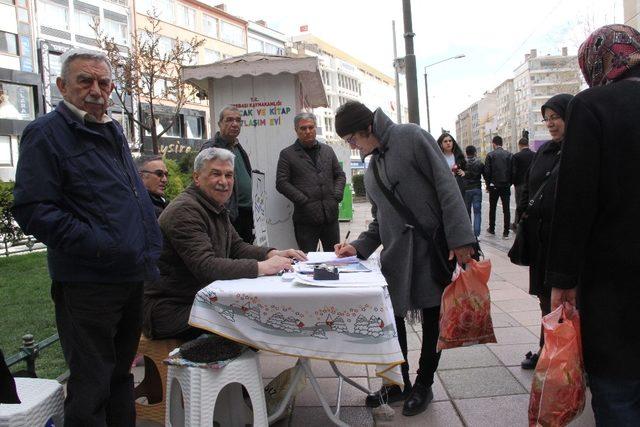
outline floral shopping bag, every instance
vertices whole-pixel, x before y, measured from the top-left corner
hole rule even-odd
[[[530,396],[530,401],[528,413],[530,427],[539,426],[548,427],[565,426],[580,414],[584,408],[586,387],[582,355],[579,314],[577,310],[569,305],[562,305],[542,319],[545,343],[536,366]]]
[[[445,349],[475,344],[496,342],[490,312],[490,296],[487,284],[491,273],[491,262],[487,260],[480,261],[470,260],[465,271],[458,266],[454,275],[455,279],[445,290],[442,296],[440,314],[440,334],[437,346],[438,351]]]

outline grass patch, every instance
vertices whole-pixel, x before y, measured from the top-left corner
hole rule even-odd
[[[0,346],[6,358],[18,352],[22,342],[22,336],[28,333],[32,334],[36,343],[57,333],[55,322],[54,307],[50,295],[50,287],[51,281],[47,270],[46,252],[39,252],[30,254],[0,258],[0,325]],[[36,360],[36,372],[40,378],[56,378],[67,370],[59,342],[43,350]],[[23,362],[11,367],[12,372],[27,368]]]

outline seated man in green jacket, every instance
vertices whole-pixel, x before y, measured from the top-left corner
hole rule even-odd
[[[224,206],[232,193],[234,177],[234,154],[227,150],[219,148],[209,148],[200,152],[194,161],[193,183],[165,209],[159,219],[163,237],[163,249],[158,265],[161,275],[159,280],[145,284],[143,332],[152,339],[179,338],[187,340],[195,338],[204,331],[187,325],[192,304],[197,292],[215,280],[250,278],[275,274],[283,270],[290,270],[293,259],[306,260],[304,253],[293,249],[281,251],[270,248],[255,246],[244,242],[230,223],[228,212]]]

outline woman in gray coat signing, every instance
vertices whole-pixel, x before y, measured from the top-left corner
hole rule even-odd
[[[440,356],[436,350],[439,328],[440,301],[444,287],[450,282],[455,256],[460,264],[466,263],[472,255],[475,239],[459,188],[441,151],[432,136],[415,124],[396,125],[379,108],[373,113],[363,104],[353,101],[342,105],[336,112],[336,132],[353,148],[358,148],[363,158],[372,155],[365,177],[365,187],[372,206],[373,220],[368,229],[350,244],[335,245],[337,256],[357,256],[367,258],[382,244],[381,269],[386,279],[395,314],[399,342],[406,362],[401,366],[405,386],[403,391],[398,385],[385,385],[375,394],[367,398],[367,406],[377,406],[382,402],[404,401],[403,414],[408,417],[423,412],[433,398],[431,387]],[[408,314],[411,319],[422,319],[423,340],[417,377],[413,387],[409,379],[409,368],[407,362],[407,341],[404,319]]]

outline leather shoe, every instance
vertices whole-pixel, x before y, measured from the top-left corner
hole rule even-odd
[[[403,401],[411,391],[411,386],[405,386],[404,392],[399,385],[383,385],[380,390],[366,397],[365,403],[367,407],[375,408],[384,403],[390,404],[396,402]]]
[[[489,228],[485,231],[488,231],[486,232],[492,235],[495,235],[495,230],[494,230],[490,228]]]
[[[525,358],[521,363],[521,368],[526,370],[530,370],[535,369],[536,366],[539,358],[539,354],[537,353],[528,352],[525,356]]]
[[[421,413],[426,410],[429,404],[433,399],[433,394],[431,386],[428,387],[420,383],[416,382],[413,386],[412,390],[408,398],[405,400],[402,412],[404,416],[413,416]]]

